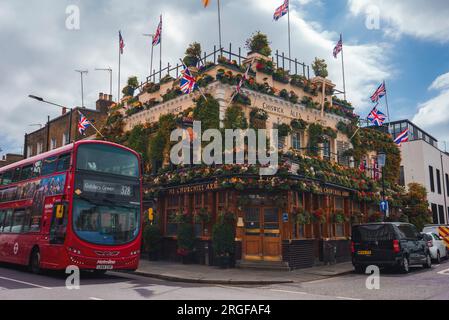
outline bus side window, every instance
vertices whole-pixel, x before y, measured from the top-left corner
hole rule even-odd
[[[0,234],[3,230],[3,228],[5,216],[6,215],[5,211],[0,211]]]
[[[27,180],[32,178],[33,169],[33,165],[28,165],[30,166],[23,167],[22,170],[21,176],[20,180],[22,181]]]
[[[25,211],[23,210],[16,210],[13,215],[13,217],[11,227],[11,233],[15,233],[17,234],[22,232],[22,230],[24,223],[25,215]]]
[[[13,171],[11,170],[9,171],[7,171],[3,174],[2,185],[7,185],[11,183],[12,181],[13,175]]]
[[[21,181],[20,180],[21,172],[21,168],[19,167],[20,168],[16,168],[13,172],[13,176],[12,181],[13,183]]]
[[[28,233],[30,231],[31,225],[31,210],[29,207],[25,212],[24,224],[22,232],[24,233]]]
[[[2,230],[3,233],[10,233],[11,231],[12,220],[13,210],[9,209],[11,210],[7,210],[5,217],[4,224]]]
[[[41,175],[44,176],[52,174],[55,172],[57,163],[57,157],[51,157],[44,160],[43,163]]]
[[[58,160],[57,169],[56,167],[56,172],[63,172],[68,170],[70,166],[71,154],[64,154],[66,155],[61,155]]]
[[[0,173],[0,185],[2,185],[2,181],[3,173]]]
[[[42,165],[42,161],[38,161],[34,164],[33,169],[32,177],[35,178],[39,177],[41,174]]]

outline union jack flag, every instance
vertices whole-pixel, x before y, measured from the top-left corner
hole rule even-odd
[[[181,91],[185,94],[189,94],[193,92],[197,87],[196,79],[193,77],[189,69],[184,65],[183,64],[184,69],[182,72],[182,76],[180,82],[180,87]]]
[[[80,120],[78,124],[78,130],[80,134],[84,136],[85,135],[85,131],[91,126],[91,122],[79,111],[78,112],[80,116]]]
[[[378,88],[375,92],[371,97],[372,102],[375,103],[379,101],[380,99],[386,95],[386,86],[384,81]]]
[[[403,131],[403,132],[398,135],[394,141],[399,147],[404,143],[409,141],[409,135],[408,137],[409,131],[409,129],[408,128]]]
[[[335,47],[333,51],[333,54],[334,58],[337,58],[338,54],[342,51],[343,47],[342,35],[341,37],[340,35],[340,39],[339,41]]]
[[[249,79],[249,71],[251,70],[252,64],[250,64],[246,72],[242,77],[236,89],[237,93],[240,93],[245,81]]]
[[[159,45],[161,41],[162,33],[162,14],[160,17],[160,22],[157,29],[153,39],[152,45],[155,46]]]
[[[377,104],[373,109],[369,115],[367,119],[373,124],[377,126],[382,126],[386,119],[386,118],[385,114],[384,114],[377,109]]]
[[[124,53],[124,49],[125,45],[124,40],[122,36],[121,31],[119,31],[119,40],[120,54],[123,54]]]
[[[277,8],[274,14],[274,20],[276,21],[278,20],[289,12],[289,0],[285,0],[284,3],[284,4]]]

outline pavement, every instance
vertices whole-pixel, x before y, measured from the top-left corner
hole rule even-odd
[[[220,269],[216,267],[197,265],[186,265],[161,261],[150,261],[142,259],[138,270],[134,273],[138,275],[147,277],[175,282],[213,284],[244,285],[261,285],[280,284],[311,281],[319,280],[324,278],[340,276],[353,272],[353,267],[351,262],[342,263],[328,266],[319,266],[311,268],[288,271],[265,270],[249,269]]]

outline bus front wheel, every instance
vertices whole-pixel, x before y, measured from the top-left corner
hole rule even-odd
[[[41,274],[42,270],[40,265],[41,263],[41,257],[39,249],[35,248],[36,249],[33,249],[30,259],[30,269],[32,273],[37,274]]]

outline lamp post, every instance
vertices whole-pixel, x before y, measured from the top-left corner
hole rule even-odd
[[[38,101],[44,103],[59,107],[60,108],[64,110],[68,109],[64,106],[59,104],[48,101],[47,101],[41,97],[40,97],[33,95],[29,95],[28,97],[30,98]],[[69,134],[68,132],[69,143],[71,142],[72,126],[72,121],[73,109],[71,108],[69,108],[70,112],[69,119]]]

